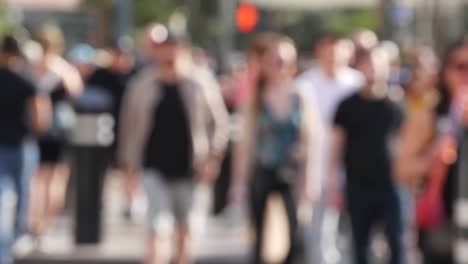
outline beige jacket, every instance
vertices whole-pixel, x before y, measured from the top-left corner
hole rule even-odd
[[[193,163],[195,167],[211,158],[222,159],[228,140],[228,114],[223,101],[218,84],[210,72],[200,69],[195,69],[191,71],[190,78],[186,78],[181,81],[181,94],[188,114],[193,145]],[[142,169],[144,151],[154,120],[153,112],[160,102],[160,89],[157,83],[157,70],[153,67],[144,68],[131,82],[124,97],[121,114],[120,135],[118,142],[118,163],[128,169]]]

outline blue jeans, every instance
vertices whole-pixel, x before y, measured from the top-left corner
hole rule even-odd
[[[370,263],[369,256],[370,242],[372,228],[377,224],[381,223],[385,226],[384,230],[391,253],[390,260],[390,264],[400,264],[404,263],[403,222],[401,203],[398,189],[392,186],[380,187],[367,187],[359,185],[347,185],[347,200],[353,236],[354,264],[365,264]]]
[[[22,156],[23,158],[22,146],[12,146],[0,145],[0,263],[5,264],[11,263],[12,259],[11,248],[15,238],[15,220],[16,210],[15,201],[17,196],[16,183],[22,176]]]
[[[31,179],[37,171],[39,165],[40,155],[38,146],[36,141],[32,139],[28,139],[22,146],[22,156],[21,175],[15,179],[17,195],[16,220],[15,218],[15,237],[17,238],[27,232],[30,190],[30,185]]]

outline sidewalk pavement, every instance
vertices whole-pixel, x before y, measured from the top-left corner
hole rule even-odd
[[[40,238],[36,246],[19,248],[15,252],[17,264],[92,264],[96,263],[128,264],[141,263],[146,248],[145,243],[145,234],[144,199],[140,199],[140,204],[135,211],[135,216],[132,222],[124,220],[122,216],[123,202],[123,182],[121,178],[112,176],[107,179],[104,193],[103,230],[103,239],[99,245],[75,246],[73,240],[73,217],[70,212],[59,218],[47,234]],[[212,218],[207,219],[207,227],[203,232],[196,235],[194,244],[197,263],[208,264],[214,263],[241,264],[248,262],[248,238],[246,230],[240,227],[232,228],[224,218]]]

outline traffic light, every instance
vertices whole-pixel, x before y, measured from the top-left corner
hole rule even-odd
[[[259,13],[257,9],[254,5],[247,3],[240,3],[237,8],[236,15],[236,23],[238,30],[242,33],[248,33],[254,30],[258,22],[259,18]]]

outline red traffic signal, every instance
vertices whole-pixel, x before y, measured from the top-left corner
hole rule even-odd
[[[248,33],[254,30],[258,22],[259,18],[259,13],[257,9],[254,5],[247,3],[241,3],[238,7],[236,13],[236,24],[239,31],[243,33]]]

